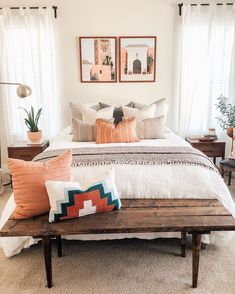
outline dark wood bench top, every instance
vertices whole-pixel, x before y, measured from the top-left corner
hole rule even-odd
[[[107,213],[102,213],[90,215],[75,219],[62,221],[57,223],[49,223],[47,214],[24,220],[15,220],[9,219],[0,232],[0,236],[36,236],[59,235],[94,234],[109,233],[135,233],[154,232],[185,231],[189,232],[193,231],[202,232],[208,231],[235,230],[235,220],[227,209],[217,200],[213,199],[209,200],[201,199],[128,199],[122,201],[122,209]]]
[[[222,231],[235,230],[235,220],[227,209],[217,200],[213,199],[209,200],[201,199],[127,199],[122,201],[122,209],[117,211],[90,215],[75,219],[63,221],[56,223],[48,223],[48,214],[29,219],[21,220],[15,220],[9,219],[0,232],[0,236],[8,237],[15,236],[26,236],[41,237],[43,246],[47,282],[48,288],[52,287],[52,265],[51,250],[52,238],[56,236],[57,244],[58,256],[62,257],[62,250],[61,235],[93,234],[108,233],[127,233],[162,232],[181,232],[181,256],[185,258],[185,242],[187,233],[192,233],[192,242],[193,246],[192,259],[192,286],[196,289],[198,280],[199,258],[199,254],[201,246],[201,234],[207,234],[213,231]]]

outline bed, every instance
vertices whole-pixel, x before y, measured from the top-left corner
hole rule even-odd
[[[222,178],[216,170],[212,168],[206,168],[201,164],[189,164],[186,160],[185,163],[177,164],[170,164],[167,162],[164,164],[142,164],[126,162],[119,163],[105,162],[102,164],[96,164],[76,165],[72,167],[72,180],[84,183],[90,179],[95,177],[111,165],[114,170],[117,189],[121,199],[146,198],[177,198],[218,199],[231,213],[235,218],[235,206],[230,193]],[[138,150],[149,148],[163,150],[170,148],[186,150],[191,147],[187,142],[169,130],[165,134],[165,139],[145,140],[135,143],[98,144],[94,142],[72,142],[72,136],[70,133],[70,127],[67,127],[52,143],[45,152],[51,153],[66,149],[87,150],[106,150],[106,148],[117,148],[125,150],[128,147]],[[89,240],[111,239],[134,238],[152,239],[160,237],[181,237],[176,233],[148,233],[144,234],[112,234],[94,235],[62,236],[66,239]],[[5,255],[9,257],[19,253],[23,248],[27,248],[39,241],[27,236],[24,237],[0,238],[0,246],[4,251]],[[5,208],[2,213],[0,221],[0,230],[13,211],[15,206],[13,194],[7,203]],[[224,235],[221,232],[212,234],[204,237],[203,242],[221,242],[225,240],[230,240],[234,233]]]

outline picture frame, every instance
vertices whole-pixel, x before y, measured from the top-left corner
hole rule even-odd
[[[79,45],[80,67],[80,79],[82,83],[113,83],[117,82],[117,37],[107,36],[90,36],[86,37],[81,36],[83,37],[79,37]]]
[[[119,82],[156,82],[156,64],[157,36],[123,36],[119,38]]]

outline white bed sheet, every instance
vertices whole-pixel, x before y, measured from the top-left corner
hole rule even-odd
[[[235,206],[230,193],[222,178],[215,172],[198,166],[178,165],[114,165],[115,178],[118,192],[121,198],[208,198],[216,198],[221,201],[226,208],[235,216]],[[63,236],[67,239],[90,240],[131,238],[135,237],[138,238],[150,239],[160,237],[179,237],[179,233],[146,233],[144,234],[115,234],[93,235]],[[70,127],[68,127],[57,137],[47,150],[76,148],[83,147],[100,147],[111,146],[106,144],[102,144],[96,145],[95,142],[72,142],[72,135],[70,135]],[[30,237],[15,237],[13,238],[0,238],[0,245],[3,249],[6,256],[11,256],[20,252],[24,248],[26,248],[37,242]],[[81,182],[85,184],[108,167],[102,164],[102,166],[72,167],[72,180]],[[189,144],[184,140],[170,131],[165,133],[166,139],[150,140],[145,140],[131,144],[141,146],[188,146]],[[0,229],[14,210],[15,205],[13,196],[12,195],[2,214],[0,221]],[[212,241],[230,240],[233,235],[226,232],[226,236],[222,233],[214,233],[209,236],[204,237],[204,242],[210,243]],[[119,146],[126,145],[125,143],[113,144]]]

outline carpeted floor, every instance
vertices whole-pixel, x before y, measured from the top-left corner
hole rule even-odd
[[[36,245],[8,260],[0,249],[0,294],[15,294],[22,293],[26,294],[37,293],[61,293],[65,294],[70,293],[88,294],[93,293],[110,294],[114,293],[123,294],[141,294],[145,293],[158,294],[176,293],[231,294],[235,293],[235,237],[230,243],[222,246],[209,246],[207,250],[202,250],[201,254],[199,278],[199,285],[197,289],[191,289],[191,250],[187,249],[187,255],[185,259],[179,256],[180,248],[177,240],[134,240],[87,242],[63,241],[64,256],[60,259],[56,257],[55,245],[53,251],[53,275],[54,287],[50,290],[45,287],[45,276],[41,244]],[[0,199],[0,213],[11,191],[8,190]],[[232,194],[235,198],[235,179],[233,178]]]

